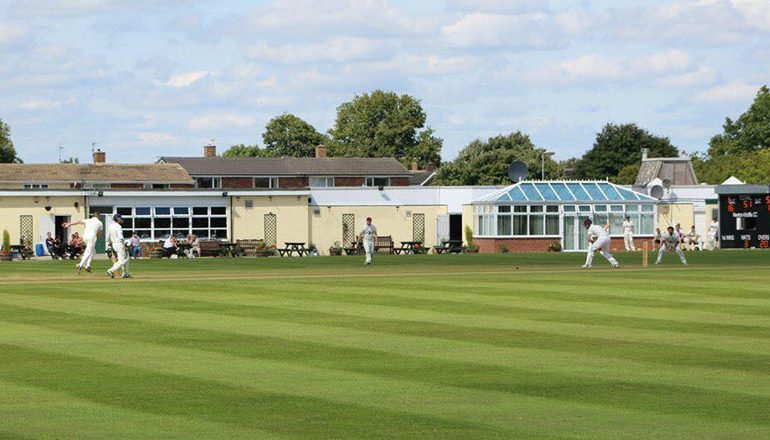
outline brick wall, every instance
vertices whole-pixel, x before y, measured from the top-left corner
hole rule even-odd
[[[135,184],[123,183],[112,183],[110,186],[111,189],[143,189],[144,185],[140,183]]]
[[[249,177],[222,177],[222,188],[236,188],[240,189],[253,188],[253,179]]]
[[[407,177],[391,177],[390,182],[392,187],[393,186],[409,186],[409,178]]]
[[[196,185],[192,184],[171,184],[170,187],[172,189],[194,189]]]
[[[309,177],[280,177],[279,180],[279,188],[304,188],[309,186]]]
[[[483,253],[500,253],[500,244],[505,243],[511,252],[547,252],[547,248],[551,243],[560,241],[556,238],[516,238],[508,239],[486,238],[474,238],[474,244],[479,247],[479,251]],[[625,251],[624,242],[622,237],[612,237],[610,247],[612,252]],[[634,238],[634,243],[637,250],[641,250],[644,242],[648,242],[648,249],[652,250],[651,238]]]
[[[359,187],[363,186],[365,182],[363,177],[334,177],[334,183],[335,187]]]

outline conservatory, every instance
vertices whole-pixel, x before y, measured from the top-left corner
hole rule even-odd
[[[587,250],[586,230],[581,226],[584,218],[590,218],[597,224],[608,225],[613,241],[613,247],[622,242],[622,223],[628,215],[635,226],[635,238],[640,241],[652,237],[654,233],[657,200],[644,194],[604,181],[522,181],[473,201],[474,225],[474,240],[484,252],[494,252],[502,248],[517,251],[542,251],[557,246],[566,251]]]

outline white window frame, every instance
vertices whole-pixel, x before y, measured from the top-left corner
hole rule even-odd
[[[269,176],[253,176],[252,179],[252,187],[256,189],[274,189],[279,188],[279,177]],[[256,186],[256,179],[268,179],[268,186],[266,187],[261,186],[259,187]]]
[[[309,179],[309,187],[313,188],[334,187],[335,185],[335,178],[326,176],[311,176]],[[314,185],[313,181],[314,179],[323,181],[323,185]]]
[[[367,176],[365,179],[365,186],[369,187],[390,186],[391,186],[391,178],[388,176]],[[386,179],[388,184],[384,185],[375,185],[374,182],[375,179]]]
[[[200,189],[222,189],[222,176],[195,176],[195,188]],[[198,179],[212,179],[212,187],[208,188],[209,187],[203,187],[199,186]]]

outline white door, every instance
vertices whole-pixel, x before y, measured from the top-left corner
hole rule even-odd
[[[437,243],[441,243],[444,241],[450,241],[450,215],[437,215]]]
[[[39,220],[39,238],[38,243],[42,243],[44,244],[48,233],[55,234],[55,215],[42,215]],[[43,248],[46,255],[48,254],[48,250],[44,245]]]

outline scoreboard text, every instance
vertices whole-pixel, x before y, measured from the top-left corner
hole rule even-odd
[[[731,194],[729,195],[720,195],[720,242],[722,248],[770,248],[770,194]]]

